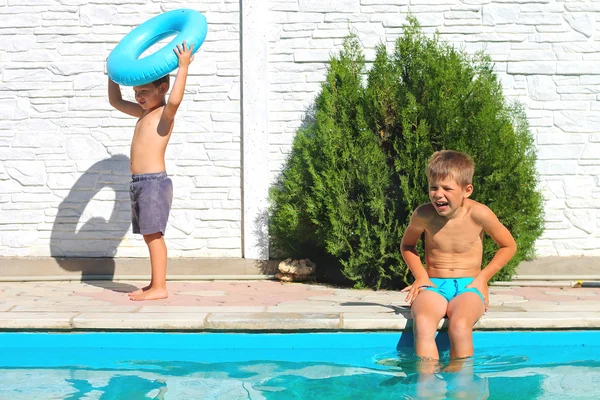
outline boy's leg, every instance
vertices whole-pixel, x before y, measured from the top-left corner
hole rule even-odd
[[[485,307],[483,302],[478,294],[471,292],[467,292],[459,295],[449,302],[447,314],[449,321],[449,325],[448,332],[451,345],[451,358],[463,358],[473,356],[474,352],[472,340],[472,333],[474,324],[479,320],[485,311]]]
[[[438,325],[440,320],[446,315],[448,303],[444,297],[438,293],[428,290],[422,290],[417,296],[412,304],[411,309],[413,320],[413,327],[415,351],[417,356],[436,360],[439,359],[439,355],[435,340]]]
[[[133,300],[151,300],[167,298],[168,294],[166,286],[166,276],[167,254],[167,250],[164,238],[161,232],[158,232],[153,234],[144,235],[144,239],[149,248],[152,272],[150,285],[142,289],[141,293],[136,291],[129,296]]]

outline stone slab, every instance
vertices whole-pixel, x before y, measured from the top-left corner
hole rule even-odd
[[[581,312],[577,313],[571,312],[563,312],[545,311],[543,312],[528,313],[525,315],[518,313],[504,312],[490,313],[483,316],[475,325],[475,329],[576,329],[581,329],[596,328],[600,327],[600,314],[591,312]]]
[[[92,282],[6,282],[0,285],[0,329],[43,330],[128,330],[137,331],[158,330],[223,331],[273,332],[361,330],[394,330],[411,329],[412,323],[410,307],[404,303],[389,304],[397,292],[374,292],[370,290],[345,289],[313,284],[285,285],[272,281],[169,283],[169,299],[154,301],[132,302],[121,288],[132,286],[130,282]],[[600,289],[589,288],[515,287],[510,289],[490,287],[490,309],[476,325],[475,329],[600,329]],[[439,322],[439,329],[446,329],[449,323],[445,319]]]
[[[0,281],[4,280],[11,281],[18,279],[26,281],[37,280],[66,280],[70,279],[81,280],[147,279],[150,273],[150,263],[148,258],[79,258],[75,257],[65,258],[43,257],[0,257]],[[242,279],[247,276],[253,279],[269,279],[276,273],[277,261],[269,261],[233,258],[170,258],[168,264],[168,279],[176,278],[185,280],[204,279],[227,279],[227,275],[237,279]]]
[[[92,308],[95,313],[132,313],[139,309],[139,306],[116,306],[112,305],[92,306],[84,303],[80,304],[62,304],[57,304],[52,305],[42,304],[36,304],[16,305],[10,312],[74,312],[79,313],[88,311]]]
[[[266,307],[262,306],[142,306],[138,312],[139,313],[192,313],[213,313],[217,312],[232,313],[258,313],[266,311]]]
[[[206,313],[173,313],[169,312],[165,313],[131,313],[127,314],[121,313],[95,313],[83,313],[73,318],[72,325],[74,329],[112,329],[135,330],[201,330],[205,328],[205,320],[208,314]]]
[[[408,319],[401,315],[391,314],[352,313],[342,313],[342,329],[347,330],[404,330],[407,326]]]
[[[340,315],[335,313],[325,314],[311,313],[313,314],[299,313],[265,313],[249,314],[227,313],[214,313],[209,315],[206,321],[206,328],[220,330],[244,330],[255,331],[292,330],[296,331],[309,330],[335,330],[341,328]]]
[[[73,328],[71,321],[73,317],[77,315],[77,313],[56,312],[14,312],[0,312],[0,329],[60,329],[69,330]]]
[[[578,276],[587,275],[600,275],[600,257],[562,257],[554,256],[552,257],[541,257],[534,260],[520,263],[516,271],[516,275],[541,275],[539,279],[544,279],[543,276],[556,275],[571,276],[575,280],[579,279]]]

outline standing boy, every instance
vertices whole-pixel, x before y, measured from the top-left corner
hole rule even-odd
[[[173,128],[175,115],[183,97],[189,66],[193,58],[193,45],[189,48],[184,41],[182,46],[178,45],[174,50],[179,60],[179,67],[171,93],[167,102],[165,97],[169,87],[169,76],[167,75],[151,83],[133,87],[136,103],[123,100],[119,86],[109,78],[108,91],[110,104],[118,110],[138,118],[135,128],[130,151],[130,168],[132,175],[130,190],[133,233],[142,234],[149,250],[152,271],[150,285],[129,294],[131,300],[151,300],[167,298],[166,277],[167,251],[164,236],[172,202],[173,190],[172,183],[166,172],[165,161],[165,153]]]
[[[417,356],[431,360],[439,359],[435,336],[439,322],[447,314],[449,322],[448,333],[451,346],[450,355],[453,360],[472,356],[474,352],[472,341],[472,327],[488,308],[488,282],[514,255],[517,247],[513,237],[489,208],[469,198],[473,191],[472,179],[475,165],[469,156],[459,152],[446,150],[434,153],[430,159],[427,168],[430,202],[417,208],[413,214],[401,242],[401,252],[416,281],[402,291],[408,291],[407,302],[411,303],[415,350]],[[488,265],[481,269],[484,231],[496,242],[500,248]],[[425,270],[416,249],[417,243],[424,232],[426,266]]]

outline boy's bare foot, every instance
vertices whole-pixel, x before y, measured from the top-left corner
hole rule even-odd
[[[442,370],[442,372],[446,372],[451,373],[459,372],[462,370],[463,366],[464,363],[467,358],[461,358],[457,359],[454,359],[449,362]]]
[[[418,372],[422,374],[434,374],[439,372],[440,368],[440,364],[439,360],[434,358],[417,356],[416,367]]]
[[[145,287],[141,288],[129,293],[129,297],[136,296],[141,294],[146,291],[147,291],[151,288],[151,284],[150,284]]]
[[[149,300],[153,300],[164,299],[168,297],[168,290],[164,289],[149,288],[149,289],[139,294],[133,295],[130,296],[130,300],[137,301]]]

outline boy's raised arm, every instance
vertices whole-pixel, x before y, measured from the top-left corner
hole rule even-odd
[[[124,100],[123,101],[119,85],[117,84],[109,78],[108,81],[108,89],[109,103],[118,110],[129,115],[140,118],[143,114],[143,108],[138,104]]]
[[[170,94],[159,123],[158,128],[159,134],[167,134],[169,131],[174,120],[175,115],[182,101],[185,89],[188,72],[188,67],[194,58],[192,54],[193,50],[193,43],[191,46],[187,46],[185,41],[182,46],[178,45],[174,50],[178,57],[179,61],[178,71]]]

